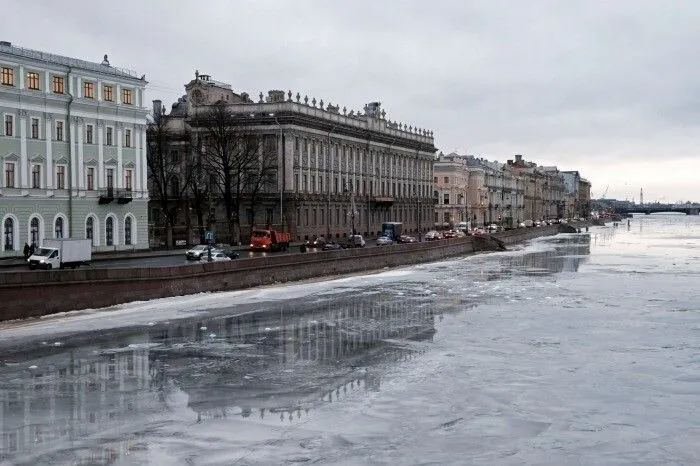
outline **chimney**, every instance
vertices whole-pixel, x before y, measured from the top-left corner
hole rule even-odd
[[[153,115],[160,115],[162,112],[162,101],[160,100],[154,100],[152,101],[153,105]]]

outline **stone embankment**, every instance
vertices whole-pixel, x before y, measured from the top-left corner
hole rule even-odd
[[[508,245],[518,243],[541,236],[554,235],[567,228],[564,224],[513,230],[501,232],[491,237],[471,237],[373,248],[281,255],[222,262],[169,267],[117,268],[37,271],[33,273],[0,273],[0,320],[18,319],[89,308],[99,308],[123,303],[206,292],[227,291],[277,283],[366,271],[432,261],[488,250],[502,250]],[[587,222],[565,232],[587,227]]]

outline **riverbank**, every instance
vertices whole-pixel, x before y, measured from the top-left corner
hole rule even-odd
[[[394,245],[389,247],[291,254],[215,263],[199,263],[185,266],[116,269],[89,269],[40,271],[36,273],[0,274],[0,320],[20,319],[76,310],[105,307],[130,302],[208,292],[235,290],[270,284],[294,281],[434,261],[481,251],[501,249],[505,246],[564,231],[569,232],[589,226],[589,223],[582,222],[574,226],[559,225],[504,231],[490,237],[471,237],[419,243]]]

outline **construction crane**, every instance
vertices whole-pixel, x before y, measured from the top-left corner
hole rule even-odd
[[[607,185],[604,191],[601,196],[598,197],[598,199],[604,199],[608,191],[609,187],[609,185]]]

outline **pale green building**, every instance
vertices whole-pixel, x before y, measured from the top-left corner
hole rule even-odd
[[[0,42],[0,162],[2,169],[0,184],[0,257],[21,255],[25,243],[41,245],[45,238],[92,238],[95,251],[148,249],[146,133],[147,110],[144,106],[145,76],[111,66],[106,55],[100,64],[14,46],[8,42]]]

